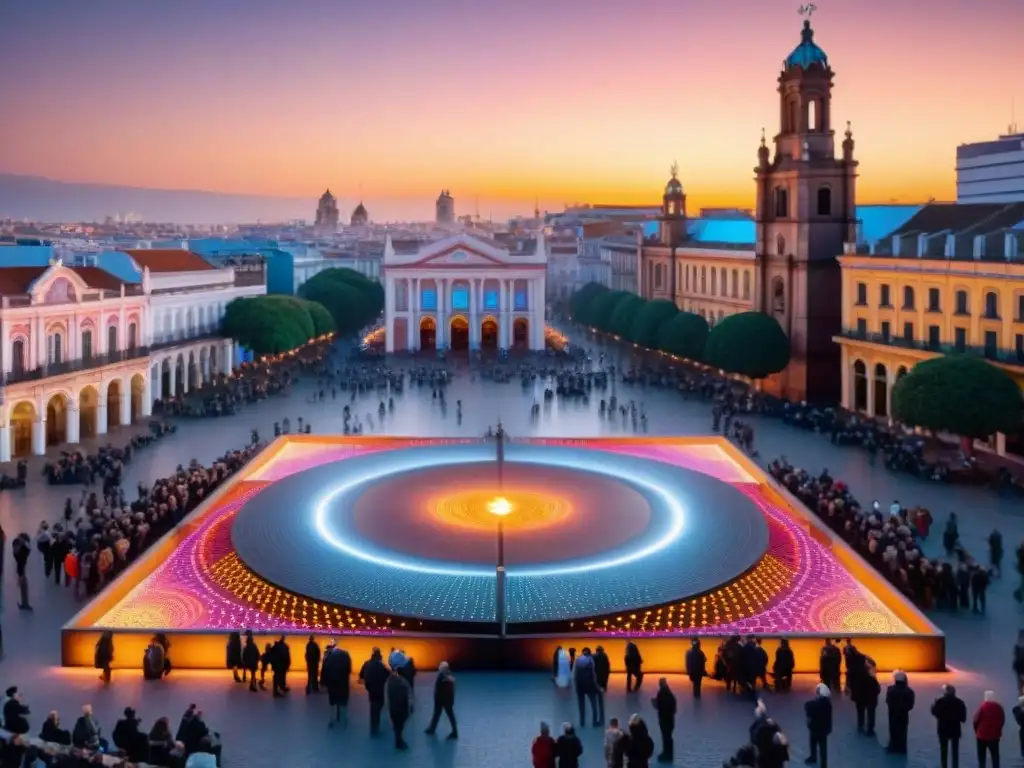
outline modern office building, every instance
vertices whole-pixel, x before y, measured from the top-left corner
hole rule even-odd
[[[1011,126],[1009,132],[995,140],[961,145],[957,147],[956,158],[957,188],[957,203],[1004,203],[1024,201],[1024,134],[1016,131],[1016,126]]]

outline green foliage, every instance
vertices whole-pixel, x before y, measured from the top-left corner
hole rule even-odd
[[[724,371],[745,376],[752,379],[761,379],[781,371],[788,365],[790,358],[790,346],[788,337],[774,318],[758,312],[745,312],[726,317],[711,330],[708,336],[705,352],[705,362]]]
[[[247,298],[237,298],[227,305],[221,327],[223,333],[258,355],[272,354],[289,351],[306,343],[312,337],[312,322],[307,311],[296,301],[287,297],[262,296]]]
[[[632,334],[633,323],[647,302],[637,294],[627,294],[625,298],[621,299],[616,305],[611,318],[611,332],[629,341],[634,341]]]
[[[336,328],[333,318],[328,310],[321,304],[317,302],[308,300],[302,300],[305,308],[313,322],[315,335],[320,336],[334,332]]]
[[[380,314],[384,307],[384,290],[380,283],[370,280],[356,271],[346,268],[335,268],[322,271],[304,283],[300,289],[300,295],[304,298],[321,304],[332,317],[336,330],[342,334],[354,333],[373,322]]]
[[[985,439],[997,432],[1014,433],[1020,429],[1024,412],[1021,389],[1005,371],[979,358],[960,354],[955,354],[920,362],[896,383],[892,396],[892,410],[895,418],[908,424],[938,431],[947,431],[962,437]]]
[[[678,314],[678,310],[673,302],[663,299],[657,299],[645,303],[636,315],[633,321],[629,337],[636,343],[642,346],[653,349],[658,348],[658,339],[660,331]]]
[[[609,289],[599,283],[591,282],[584,286],[574,293],[570,300],[570,309],[573,317],[576,322],[588,325],[593,323],[590,316],[594,300],[599,296],[609,292]]]
[[[687,312],[679,312],[658,330],[655,347],[670,354],[696,361],[703,360],[709,332],[709,327],[705,318],[699,315]]]
[[[623,291],[609,291],[600,294],[589,304],[588,313],[589,323],[598,329],[607,332],[612,332],[611,325],[612,316],[619,302],[634,295]]]

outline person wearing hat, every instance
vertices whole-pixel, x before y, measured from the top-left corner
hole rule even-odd
[[[6,699],[3,709],[3,717],[4,729],[13,734],[27,734],[30,729],[27,717],[31,710],[23,703],[21,695],[16,686],[11,686],[6,691]]]
[[[831,693],[829,686],[824,683],[819,683],[815,691],[816,695],[813,699],[805,703],[805,711],[809,736],[810,755],[804,762],[809,765],[820,763],[821,768],[827,768],[827,760],[828,756],[827,741],[832,729],[832,704],[830,699]]]
[[[942,688],[942,696],[938,697],[932,705],[931,712],[935,718],[940,749],[940,762],[941,768],[947,768],[949,757],[952,756],[952,768],[958,768],[959,762],[959,743],[962,733],[962,725],[966,722],[967,712],[965,703],[956,694],[956,689],[951,685],[945,684]]]
[[[907,754],[907,736],[909,725],[909,716],[915,704],[915,693],[909,685],[906,673],[901,670],[896,670],[893,675],[894,683],[888,687],[886,697],[890,739],[885,751],[894,754]]]
[[[694,639],[691,644],[691,648],[687,651],[685,661],[686,673],[691,681],[693,689],[693,697],[698,700],[701,696],[701,687],[703,678],[707,676],[706,667],[707,658],[701,647],[700,639]]]

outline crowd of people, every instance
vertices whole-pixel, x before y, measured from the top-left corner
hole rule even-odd
[[[60,457],[52,462],[45,462],[42,473],[50,485],[81,484],[91,487],[98,478],[108,483],[119,478],[124,466],[130,462],[135,452],[176,431],[176,427],[166,421],[154,420],[149,423],[149,433],[134,435],[121,449],[109,444],[100,447],[95,453],[86,453],[82,451],[62,451]]]
[[[900,592],[924,609],[969,610],[982,615],[986,609],[986,594],[992,577],[1000,575],[1003,556],[1002,535],[995,529],[989,536],[989,564],[979,562],[961,545],[956,514],[951,512],[942,535],[947,560],[927,558],[919,543],[929,537],[933,519],[928,509],[907,507],[895,500],[886,510],[876,501],[867,508],[862,507],[844,483],[835,480],[825,471],[816,476],[790,465],[783,457],[772,462],[769,472],[848,544],[890,581]]]
[[[3,728],[8,735],[0,740],[0,768],[84,768],[88,766],[109,766],[127,768],[142,764],[162,768],[213,768],[221,764],[221,747],[219,734],[209,728],[202,712],[196,704],[189,705],[174,732],[167,717],[159,717],[147,732],[133,707],[127,707],[108,736],[94,714],[91,705],[86,704],[70,730],[64,728],[58,711],[50,711],[39,727],[37,738],[32,736],[31,709],[19,689],[12,686],[7,689],[3,709]]]

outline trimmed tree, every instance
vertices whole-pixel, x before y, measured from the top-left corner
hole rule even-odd
[[[308,341],[311,335],[308,331],[312,326],[312,322],[306,310],[296,302],[285,297],[262,296],[236,299],[227,305],[222,323],[222,332],[258,355],[281,353],[297,348]]]
[[[632,295],[623,291],[608,291],[595,297],[587,309],[589,323],[598,329],[607,332],[611,332],[611,319],[618,303]]]
[[[761,379],[784,370],[790,361],[790,342],[784,331],[774,318],[758,312],[745,312],[726,317],[711,330],[708,336],[704,358],[706,363],[730,373],[742,375],[752,379]]]
[[[892,395],[892,410],[894,418],[911,425],[937,431],[946,431],[960,436],[965,453],[970,454],[974,439],[985,439],[998,432],[1013,433],[1020,429],[1024,411],[1021,389],[1005,371],[979,358],[962,354],[953,354],[920,362],[896,383]]]
[[[302,285],[299,293],[303,298],[320,303],[332,316],[337,331],[342,334],[354,333],[375,320],[383,308],[383,288],[377,283],[350,269],[329,269],[319,273]]]
[[[317,302],[309,300],[302,300],[305,308],[313,322],[315,335],[320,336],[334,332],[336,328],[333,318],[328,310],[322,305]]]
[[[647,302],[638,295],[629,293],[616,304],[610,321],[611,327],[611,332],[629,341],[634,341],[632,334],[633,323]]]
[[[630,335],[634,342],[648,348],[658,349],[658,338],[661,330],[678,315],[678,310],[674,303],[668,300],[656,299],[645,303],[634,318]]]
[[[709,326],[704,317],[693,313],[685,312],[679,312],[660,328],[656,341],[658,349],[670,354],[696,361],[703,360],[709,333]]]
[[[570,310],[574,319],[578,322],[584,324],[591,324],[589,317],[590,311],[593,303],[596,298],[601,295],[609,292],[608,288],[598,283],[592,282],[587,284],[574,293],[570,301]]]

